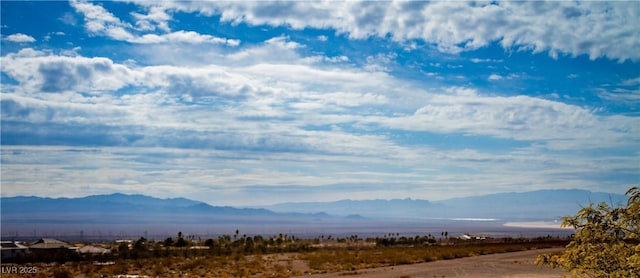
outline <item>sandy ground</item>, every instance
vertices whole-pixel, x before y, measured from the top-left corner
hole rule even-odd
[[[334,277],[378,277],[382,278],[395,277],[417,278],[450,277],[509,277],[522,278],[529,277],[533,278],[554,277],[562,277],[568,273],[561,270],[535,265],[534,260],[538,254],[555,252],[564,250],[561,248],[555,248],[553,249],[544,249],[470,257],[450,260],[446,260],[417,264],[361,270],[354,272],[333,273],[329,274],[311,275],[305,277],[321,278]]]

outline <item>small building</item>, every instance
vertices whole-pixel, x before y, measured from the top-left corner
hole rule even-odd
[[[111,250],[109,249],[104,248],[96,246],[88,245],[87,245],[77,249],[78,254],[79,253],[85,255],[106,255],[111,253]]]
[[[34,249],[69,249],[73,248],[71,245],[65,242],[50,238],[41,238],[41,239],[29,245],[29,248]]]
[[[27,246],[20,244],[22,243],[11,241],[0,241],[1,260],[5,261],[6,260],[11,260],[20,257],[20,256],[24,256],[29,253],[29,250]]]
[[[73,256],[76,252],[77,248],[72,246],[65,242],[50,238],[43,238],[29,245],[29,251],[34,255],[36,259],[44,261],[61,260],[65,260]]]

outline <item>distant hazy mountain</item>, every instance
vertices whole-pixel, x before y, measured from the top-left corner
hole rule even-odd
[[[67,224],[71,223],[98,224],[158,223],[241,223],[280,222],[299,221],[312,218],[331,217],[323,213],[310,214],[288,213],[276,213],[265,209],[253,208],[236,208],[225,206],[212,206],[208,204],[183,198],[160,199],[142,195],[129,195],[117,193],[109,195],[98,195],[79,198],[6,197],[1,198],[1,220],[3,225],[14,223],[34,223]]]
[[[286,203],[262,208],[238,208],[222,206],[213,206],[205,203],[182,198],[160,199],[142,195],[111,194],[74,198],[3,197],[0,200],[0,229],[3,238],[36,238],[42,236],[74,236],[86,239],[83,235],[99,240],[127,237],[148,236],[162,238],[180,231],[189,233],[212,234],[232,233],[237,229],[247,233],[265,234],[292,233],[304,235],[337,234],[348,235],[357,234],[375,236],[391,232],[403,232],[411,235],[440,232],[446,230],[452,233],[476,233],[513,235],[512,228],[501,226],[506,221],[553,220],[565,215],[574,214],[581,206],[604,201],[614,204],[623,204],[627,198],[623,195],[591,192],[582,190],[543,190],[523,193],[504,193],[436,201],[408,199],[378,200],[344,200],[333,202]],[[477,218],[494,219],[498,221],[453,221],[452,218],[463,219]],[[553,229],[528,233],[534,235],[555,233]],[[522,233],[521,228],[514,233]]]
[[[462,198],[451,199],[439,202],[458,214],[467,213],[474,217],[480,217],[510,219],[541,219],[558,218],[562,216],[571,215],[575,214],[579,209],[592,203],[599,204],[597,203],[606,202],[613,205],[622,205],[626,204],[627,197],[625,195],[573,189],[566,190],[543,190],[520,193],[503,193]]]
[[[141,195],[129,195],[117,193],[109,195],[97,195],[78,198],[52,198],[30,197],[14,197],[2,198],[2,210],[3,214],[8,213],[57,212],[109,212],[150,210],[157,211],[168,211],[188,208],[202,203],[182,198],[164,199],[159,199]]]
[[[615,204],[624,204],[627,198],[623,195],[587,191],[583,190],[542,190],[522,193],[503,193],[452,199],[441,201],[430,202],[425,200],[405,199],[381,200],[344,200],[333,202],[319,202],[285,203],[264,207],[272,211],[279,212],[289,212],[293,211],[304,213],[324,212],[334,215],[342,215],[357,214],[371,218],[476,218],[486,218],[504,220],[526,220],[557,219],[563,216],[573,214],[582,207],[592,202],[596,203],[605,202]]]
[[[344,216],[353,215],[357,215],[376,218],[393,218],[397,217],[410,218],[414,218],[427,211],[436,211],[444,206],[432,203],[426,200],[406,199],[399,199],[383,200],[379,199],[373,200],[347,200],[349,199],[332,202],[309,202],[295,203],[295,202],[276,204],[265,208],[275,212],[288,212],[311,213],[324,212],[333,215],[340,215]]]

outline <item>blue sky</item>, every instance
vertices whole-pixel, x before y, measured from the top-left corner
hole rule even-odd
[[[185,197],[222,205],[258,205],[289,201],[328,201],[341,199],[416,198],[435,200],[481,194],[567,188],[620,193],[640,181],[640,5],[636,2],[439,2],[385,1],[187,2],[183,1],[43,2],[1,1],[2,196],[31,195],[57,197],[112,193],[138,193],[160,197]]]

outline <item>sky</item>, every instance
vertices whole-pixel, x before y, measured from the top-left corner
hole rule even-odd
[[[435,200],[492,193],[574,188],[621,194],[640,180],[640,2],[566,1],[539,2],[289,1],[282,2],[130,1],[89,2],[69,1],[1,1],[1,196],[75,197],[118,192],[162,197],[186,197],[215,205],[256,206],[284,202],[406,198]]]

